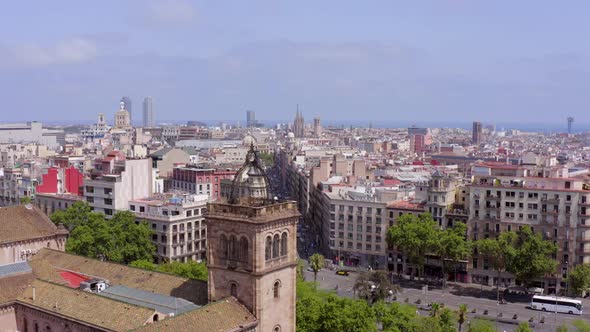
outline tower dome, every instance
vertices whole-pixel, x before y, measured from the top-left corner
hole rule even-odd
[[[235,203],[242,198],[252,198],[271,199],[270,182],[263,167],[257,152],[254,147],[254,144],[252,143],[246,157],[244,165],[240,168],[235,177],[232,184],[231,191],[230,202]]]

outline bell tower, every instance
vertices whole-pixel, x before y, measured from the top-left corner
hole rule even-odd
[[[209,279],[208,284],[210,301],[215,301],[231,296],[235,297],[254,314],[258,321],[257,331],[295,332],[296,272],[297,261],[296,244],[296,226],[299,216],[296,202],[271,200],[268,179],[252,146],[244,165],[236,175],[233,185],[232,196],[228,202],[218,202],[209,204],[207,214],[207,234]]]

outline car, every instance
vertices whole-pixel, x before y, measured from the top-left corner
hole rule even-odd
[[[532,288],[528,288],[527,291],[528,294],[539,295],[543,295],[544,291],[544,289],[543,288],[535,287],[530,287]]]
[[[336,271],[337,276],[338,275],[345,276],[349,276],[349,272],[344,270],[340,270]]]

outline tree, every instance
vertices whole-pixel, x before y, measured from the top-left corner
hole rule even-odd
[[[456,331],[455,327],[456,323],[456,316],[454,312],[447,308],[443,308],[438,317],[439,319],[439,323],[442,331],[445,332],[454,332]]]
[[[55,217],[54,221],[67,223],[73,227],[66,245],[66,251],[88,257],[126,264],[138,260],[152,260],[155,253],[155,247],[151,241],[152,231],[145,222],[136,224],[134,215],[130,212],[117,212],[111,220],[105,220],[103,216],[89,211],[85,205],[74,205],[64,212]]]
[[[566,325],[564,324],[560,325],[556,330],[556,332],[568,332],[568,329]]]
[[[151,240],[152,231],[147,223],[143,222],[136,224],[135,219],[135,215],[129,211],[120,211],[114,214],[112,219],[108,221],[110,228],[110,232],[114,239],[114,245],[108,253],[109,260],[128,264],[133,261],[143,259],[153,259],[156,249]]]
[[[590,265],[586,264],[580,264],[575,267],[569,274],[568,279],[568,284],[569,292],[574,296],[583,296],[590,286]]]
[[[24,196],[19,199],[21,205],[30,204],[32,201],[31,197],[29,196]]]
[[[324,266],[325,260],[324,256],[318,253],[314,253],[309,259],[309,263],[312,270],[314,274],[314,282],[318,281],[317,280],[317,274]]]
[[[347,298],[342,298],[326,292],[317,290],[313,284],[301,281],[297,283],[297,294],[296,317],[297,331],[309,332],[332,331],[348,331],[377,332],[376,317],[375,313],[369,305],[364,301]]]
[[[439,312],[441,308],[441,305],[438,303],[435,302],[431,304],[430,315],[432,317],[438,317]]]
[[[528,227],[523,227],[517,234],[515,246],[516,250],[516,255],[509,260],[507,267],[509,272],[513,273],[518,281],[522,282],[525,286],[535,279],[540,278],[550,273],[554,273],[558,264],[556,260],[551,257],[557,252],[557,246],[551,242],[543,239],[541,234],[533,234],[532,230]]]
[[[478,240],[475,245],[479,255],[480,255],[487,259],[497,274],[497,280],[500,280],[501,273],[507,270],[507,266],[516,254],[515,244],[517,235],[513,232],[503,232],[496,238],[491,238]],[[500,292],[499,289],[499,281],[496,288],[497,290],[497,300],[499,301]]]
[[[432,218],[430,214],[425,213],[418,216],[410,214],[403,215],[399,218],[397,223],[389,228],[387,234],[387,242],[390,246],[397,247],[409,260],[416,268],[419,277],[423,274],[426,254],[431,253],[436,249],[438,224]]]
[[[305,265],[304,261],[302,259],[298,258],[297,260],[297,264],[296,273],[297,280],[301,281],[305,281],[304,273]]]
[[[529,322],[523,322],[521,323],[520,323],[515,331],[516,332],[531,332],[533,331],[530,327],[528,323]]]
[[[452,260],[456,265],[458,261],[464,259],[470,255],[471,251],[471,242],[466,239],[467,227],[464,223],[458,222],[451,228],[447,228],[443,230],[439,230],[436,237],[435,252],[440,258],[443,277],[443,288],[446,287],[445,260]]]
[[[395,285],[390,282],[387,272],[383,271],[372,271],[370,272],[361,272],[357,278],[353,287],[354,292],[360,299],[364,299],[370,304],[386,299],[389,296],[398,293],[401,289],[399,285]]]
[[[98,220],[104,220],[104,215],[100,213],[93,212],[91,206],[87,202],[79,201],[71,205],[68,209],[55,211],[49,218],[57,225],[62,223],[67,229],[71,231],[75,227],[79,225],[84,224],[95,222]]]
[[[468,309],[466,304],[460,304],[457,312],[458,330],[460,332],[461,332],[463,323],[465,322],[467,315],[467,313]]]
[[[208,277],[208,271],[205,263],[198,263],[194,261],[184,262],[175,262],[163,264],[154,264],[151,260],[141,259],[132,262],[128,265],[147,270],[173,274],[185,278],[197,279],[198,280],[207,281]]]
[[[590,324],[583,320],[577,319],[573,321],[572,324],[576,328],[578,332],[590,332]]]
[[[474,319],[469,325],[468,332],[496,332],[496,330],[492,322],[486,320],[478,319]]]

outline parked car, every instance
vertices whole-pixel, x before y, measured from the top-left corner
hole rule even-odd
[[[345,276],[349,276],[349,272],[344,270],[340,270],[336,271],[337,276],[338,275]]]
[[[527,293],[530,294],[539,295],[543,295],[544,291],[544,289],[543,288],[535,287],[531,287],[527,289]]]

